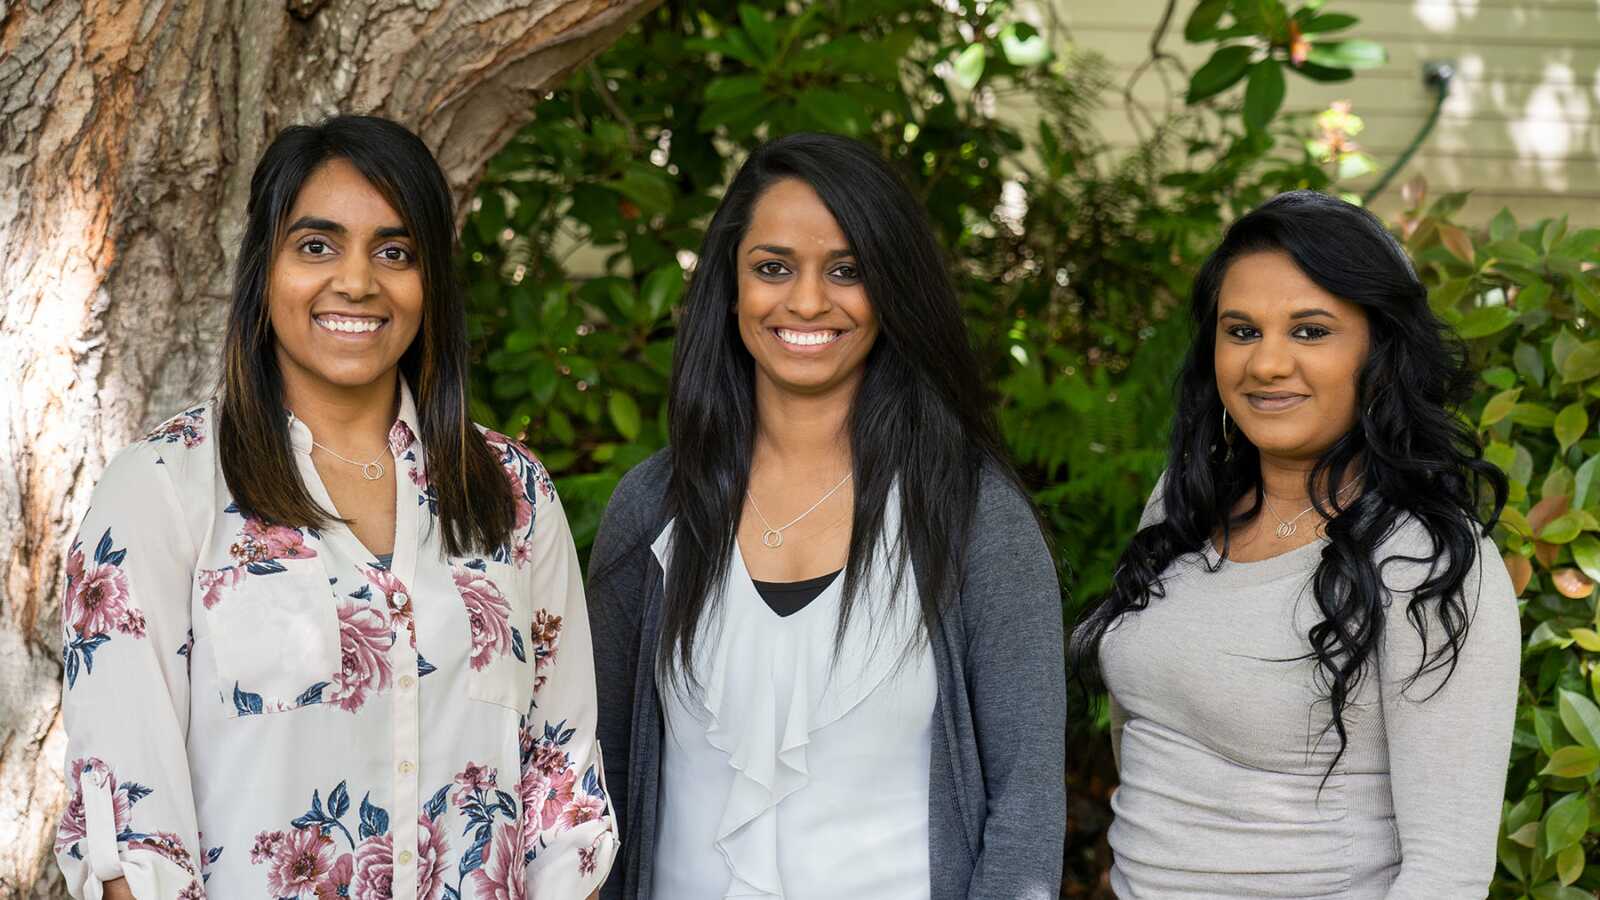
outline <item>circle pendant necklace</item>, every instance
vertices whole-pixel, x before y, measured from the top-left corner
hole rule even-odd
[[[775,550],[781,547],[784,541],[783,532],[798,523],[819,507],[853,477],[853,472],[848,474],[819,498],[812,506],[789,522],[781,527],[774,527],[766,518],[759,508],[752,493],[747,490],[747,497],[752,508],[756,513],[764,528],[761,540],[766,548]]]
[[[386,470],[382,463],[383,453],[369,462],[363,463],[343,456],[313,439],[312,442],[313,446],[344,462],[360,468],[364,480],[375,481],[383,478]]]
[[[1274,529],[1275,538],[1280,541],[1287,540],[1297,532],[1296,524],[1299,519],[1316,508],[1314,504],[1297,514],[1287,521],[1283,520],[1272,507],[1270,503],[1263,503],[1278,521],[1278,525]],[[1354,481],[1336,494],[1336,499],[1341,498],[1360,482]]]

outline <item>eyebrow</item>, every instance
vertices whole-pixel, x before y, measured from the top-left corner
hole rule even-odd
[[[794,248],[768,244],[759,244],[750,248],[747,255],[762,251],[783,256],[796,256]],[[831,260],[844,257],[855,256],[854,252],[848,248],[836,249],[828,252],[826,259]]]
[[[1334,319],[1338,318],[1333,312],[1320,308],[1309,308],[1296,311],[1288,316],[1292,320],[1296,320],[1321,316]],[[1248,322],[1253,321],[1252,317],[1242,311],[1234,310],[1225,310],[1219,313],[1219,319],[1236,319]]]
[[[302,230],[325,231],[341,235],[347,234],[348,230],[342,225],[332,220],[313,216],[302,216],[290,225],[286,230],[286,234]],[[378,228],[375,232],[377,238],[410,237],[408,230],[403,226],[387,226]]]

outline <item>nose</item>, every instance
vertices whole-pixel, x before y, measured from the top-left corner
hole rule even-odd
[[[1246,372],[1254,380],[1260,382],[1270,382],[1287,376],[1293,373],[1295,366],[1293,348],[1286,339],[1276,336],[1264,336],[1251,350],[1246,366]]]
[[[370,298],[376,294],[376,283],[370,258],[362,253],[347,253],[339,262],[329,287],[347,300],[357,302]]]
[[[822,273],[803,273],[794,283],[794,288],[789,294],[785,305],[790,312],[803,319],[813,319],[830,311],[833,305],[829,293],[829,287]]]

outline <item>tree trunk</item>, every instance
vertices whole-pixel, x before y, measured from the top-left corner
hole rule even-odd
[[[40,898],[63,894],[50,854],[55,819],[63,799],[58,608],[63,552],[106,459],[155,421],[210,392],[251,167],[278,128],[340,112],[371,112],[401,121],[420,133],[442,162],[460,210],[488,159],[528,120],[541,93],[604,47],[657,0],[0,0],[0,349],[5,388],[0,394],[0,896]]]

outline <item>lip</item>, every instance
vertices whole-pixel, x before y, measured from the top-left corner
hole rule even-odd
[[[1252,410],[1265,413],[1281,412],[1296,408],[1310,399],[1308,395],[1298,393],[1277,391],[1278,392],[1252,392],[1245,395]]]
[[[362,313],[349,313],[330,311],[323,311],[312,314],[313,322],[319,332],[337,340],[363,342],[372,340],[385,329],[389,322],[387,317]],[[366,326],[372,323],[377,324],[369,330],[345,330],[332,326],[337,323],[345,323],[351,325]]]
[[[787,352],[804,355],[814,355],[824,352],[837,345],[851,333],[846,329],[829,328],[776,326],[766,329],[775,342]],[[784,334],[804,340],[809,339],[818,341],[813,343],[791,342]],[[818,336],[833,336],[825,340],[818,340]]]

